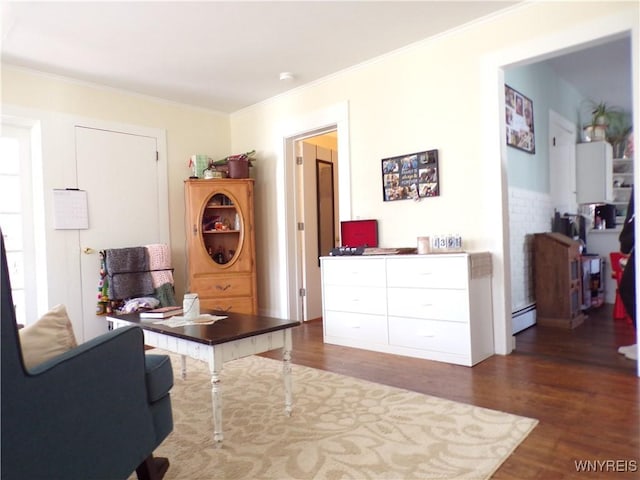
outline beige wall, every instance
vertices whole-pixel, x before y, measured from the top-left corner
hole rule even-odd
[[[178,298],[182,298],[185,282],[185,241],[183,180],[189,176],[188,159],[194,153],[207,154],[216,159],[230,154],[230,132],[228,115],[101,87],[72,81],[15,68],[2,66],[2,113],[42,122],[44,187],[45,193],[61,185],[73,185],[75,178],[75,157],[64,153],[73,150],[73,131],[67,119],[75,117],[163,130],[166,135],[170,237]],[[58,278],[72,279],[78,277],[76,255],[77,247],[72,245],[71,233],[48,229],[45,233],[47,238],[49,293],[49,304],[66,303],[71,312],[80,313],[80,306],[75,306],[79,286],[74,279],[62,285]]]

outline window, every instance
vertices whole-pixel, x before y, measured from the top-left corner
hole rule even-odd
[[[41,302],[43,290],[39,296],[36,269],[36,234],[33,196],[32,179],[31,128],[14,126],[3,123],[0,138],[0,224],[7,252],[7,264],[11,281],[13,299],[18,323],[29,324],[38,318],[38,307]],[[42,266],[41,271],[46,279],[46,269]],[[45,235],[39,235],[41,240]]]

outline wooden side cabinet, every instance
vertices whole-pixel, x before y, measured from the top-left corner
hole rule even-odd
[[[580,244],[565,235],[558,233],[542,233],[534,235],[534,276],[537,316],[537,322],[541,325],[569,328],[574,328],[584,321],[585,316],[582,312],[582,290]]]
[[[253,192],[254,179],[190,179],[185,181],[186,227],[188,266],[188,290],[199,295],[201,308],[227,312],[231,311],[240,313],[257,314],[257,300]]]

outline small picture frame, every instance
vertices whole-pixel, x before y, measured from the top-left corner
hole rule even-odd
[[[507,145],[524,151],[531,154],[535,154],[535,140],[534,127],[533,104],[530,99],[514,89],[505,84],[505,109],[506,139]]]
[[[409,199],[417,199],[425,197],[434,197],[440,195],[439,183],[438,149],[425,151],[382,159],[383,201],[391,201]]]

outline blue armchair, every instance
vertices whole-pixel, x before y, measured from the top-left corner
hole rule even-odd
[[[142,330],[137,327],[124,328],[108,332],[30,370],[24,367],[9,280],[4,243],[1,239],[1,413],[1,478],[8,480],[62,479],[67,480],[110,479],[127,479],[135,470],[140,480],[161,479],[169,466],[166,458],[153,458],[153,452],[173,429],[173,424],[169,391],[174,383],[170,360],[166,355],[145,355]]]

